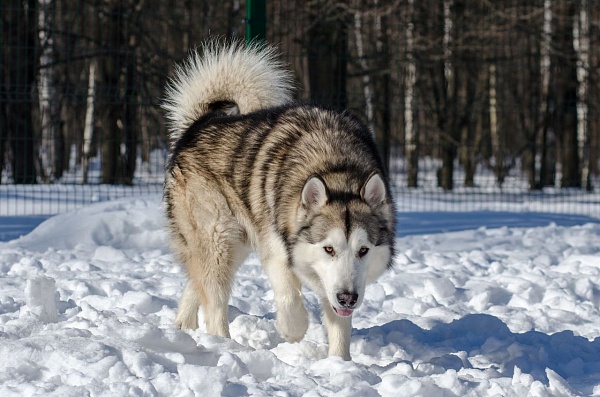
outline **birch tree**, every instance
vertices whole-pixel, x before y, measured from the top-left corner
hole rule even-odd
[[[408,0],[407,21],[405,30],[406,40],[406,56],[404,84],[404,125],[407,186],[413,188],[418,187],[418,162],[419,158],[418,145],[419,141],[418,130],[415,120],[415,91],[417,76],[417,71],[414,53],[415,49],[414,24],[414,15],[415,13],[414,0]]]
[[[374,114],[373,109],[373,90],[369,68],[365,55],[363,39],[362,17],[359,5],[359,1],[355,1],[355,8],[353,17],[354,21],[354,33],[358,60],[360,67],[360,72],[362,75],[362,85],[365,101],[365,112],[367,124],[370,130],[374,133],[375,129],[373,123]]]
[[[88,86],[86,104],[86,111],[84,129],[82,155],[82,184],[88,184],[88,170],[89,160],[92,154],[91,151],[94,126],[94,113],[96,94],[96,60],[91,60],[89,68]]]
[[[501,142],[500,131],[498,123],[498,110],[497,106],[498,102],[497,95],[497,78],[496,65],[493,63],[488,66],[489,86],[489,100],[488,104],[489,108],[489,117],[490,133],[492,148],[492,152],[495,158],[494,170],[498,184],[501,186],[504,180],[504,171],[503,173],[504,164],[503,160],[504,154]]]
[[[39,149],[42,168],[40,177],[47,181],[55,181],[62,177],[65,152],[65,144],[60,125],[61,98],[57,89],[58,81],[58,69],[56,56],[54,32],[56,31],[55,26],[56,0],[39,0],[38,13],[38,23],[40,55],[40,66],[38,78],[38,89],[41,124],[41,141]]]
[[[590,167],[590,140],[588,130],[588,79],[590,36],[589,38],[590,25],[587,8],[587,0],[580,0],[579,7],[579,12],[576,16],[573,27],[573,42],[577,57],[577,128],[578,154],[581,164],[581,187],[589,191],[591,190]]]
[[[538,124],[542,129],[540,136],[541,138],[541,153],[540,166],[539,187],[550,186],[554,186],[554,180],[556,161],[554,152],[555,138],[555,132],[550,124],[548,104],[550,100],[550,73],[551,61],[550,52],[552,40],[552,0],[544,0],[543,23],[540,51],[540,70],[541,88],[540,115],[541,119]]]
[[[456,156],[457,142],[454,136],[450,120],[451,114],[448,106],[453,96],[455,87],[454,82],[454,76],[452,60],[453,53],[452,46],[453,23],[452,16],[452,10],[453,0],[444,0],[442,4],[443,10],[443,37],[442,41],[443,57],[443,73],[440,91],[442,95],[441,102],[438,106],[439,107],[438,118],[439,131],[441,135],[441,157],[442,163],[441,167],[438,171],[438,185],[445,190],[453,190],[454,162]]]
[[[377,61],[376,66],[377,72],[374,77],[376,94],[375,106],[374,106],[376,134],[384,163],[385,171],[389,174],[390,161],[392,148],[396,143],[393,138],[392,133],[392,109],[394,102],[391,74],[392,64],[392,54],[390,51],[390,42],[394,42],[393,38],[389,37],[395,34],[390,28],[390,15],[395,19],[395,15],[398,11],[400,0],[390,3],[385,2],[381,5],[379,0],[374,0],[375,5],[378,9],[374,16],[375,20],[375,33]]]

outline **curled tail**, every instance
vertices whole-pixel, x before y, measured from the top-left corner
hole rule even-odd
[[[225,44],[217,40],[211,40],[192,53],[184,63],[176,68],[174,76],[166,88],[166,97],[162,106],[165,111],[169,129],[170,143],[172,147],[192,123],[205,114],[217,110],[225,111],[230,114],[245,114],[265,108],[283,105],[292,101],[292,75],[277,59],[276,51],[271,47],[254,44],[246,45],[238,43]]]

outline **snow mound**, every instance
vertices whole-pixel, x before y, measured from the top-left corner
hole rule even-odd
[[[166,237],[164,231],[164,218],[162,208],[157,195],[149,198],[121,199],[99,203],[67,213],[57,215],[48,219],[27,235],[15,240],[11,244],[19,246],[27,246],[29,250],[44,251],[49,248],[60,250],[70,250],[75,249],[88,250],[93,247],[104,246],[119,250],[127,249],[146,250],[157,249],[166,250]]]

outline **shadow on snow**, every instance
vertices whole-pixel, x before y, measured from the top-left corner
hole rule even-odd
[[[549,335],[538,331],[519,333],[512,333],[506,324],[498,318],[487,314],[471,314],[450,323],[439,324],[429,330],[423,329],[408,320],[397,320],[384,325],[354,331],[355,335],[368,341],[373,340],[382,341],[386,344],[394,344],[405,351],[406,359],[414,364],[426,363],[434,365],[443,370],[469,368],[496,372],[503,377],[513,377],[515,365],[524,373],[529,373],[537,380],[547,383],[546,368],[551,369],[566,380],[600,379],[600,337],[591,341],[568,330]]]

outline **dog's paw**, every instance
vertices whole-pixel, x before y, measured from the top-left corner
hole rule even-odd
[[[309,324],[308,313],[303,304],[298,304],[296,305],[287,305],[278,309],[277,318],[277,328],[281,336],[287,341],[291,343],[299,342],[305,336]]]
[[[197,315],[187,315],[187,313],[179,313],[175,321],[175,325],[179,328],[184,330],[187,329],[192,330],[196,330],[199,326],[198,319]]]

